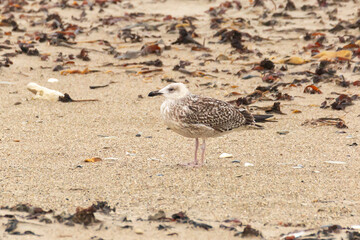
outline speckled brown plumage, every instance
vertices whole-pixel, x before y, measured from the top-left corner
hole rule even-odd
[[[246,109],[242,108],[236,108],[228,103],[222,101],[207,97],[202,97],[195,95],[191,94],[186,97],[178,101],[174,104],[170,106],[173,118],[178,120],[186,124],[202,124],[215,130],[220,132],[224,132],[232,130],[246,125],[250,125],[254,124],[254,119],[250,113]]]
[[[232,130],[248,126],[259,127],[255,124],[254,117],[246,108],[236,107],[226,102],[212,98],[191,94],[185,85],[181,83],[173,83],[158,91],[149,92],[149,96],[163,95],[166,99],[161,106],[161,115],[166,125],[173,131],[183,136],[191,138],[195,138],[195,161],[187,165],[194,166],[198,166],[203,164],[205,151],[205,139],[220,136],[229,132]],[[203,138],[203,143],[201,146],[202,151],[200,165],[197,159],[197,152],[199,144],[199,138]]]

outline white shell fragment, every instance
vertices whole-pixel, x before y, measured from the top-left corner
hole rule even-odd
[[[304,168],[304,166],[300,164],[297,165],[292,167],[295,169],[299,169]]]
[[[50,84],[51,83],[59,82],[59,80],[55,78],[50,78],[47,80]]]
[[[16,83],[5,81],[0,81],[0,85],[12,85]]]
[[[334,164],[341,164],[339,165],[344,164],[342,165],[346,164],[346,162],[338,161],[325,161],[325,163]]]
[[[60,96],[64,98],[64,94],[58,91],[50,89],[47,88],[39,85],[33,82],[31,82],[27,85],[27,89],[35,95],[33,98],[34,99],[43,99],[53,101],[58,101]]]
[[[255,165],[251,163],[246,163],[248,162],[244,163],[245,168],[246,167],[250,167]]]
[[[109,161],[114,160],[119,160],[119,158],[113,157],[106,157],[108,158],[104,158],[104,160],[111,160]]]
[[[115,139],[118,137],[114,136],[100,136],[103,137],[105,139]]]
[[[132,152],[127,152],[126,150],[126,156],[136,156],[136,153]]]
[[[234,156],[231,154],[227,153],[223,153],[218,157],[221,158],[231,158]]]

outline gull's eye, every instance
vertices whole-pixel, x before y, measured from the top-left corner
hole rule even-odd
[[[174,92],[175,89],[173,88],[169,88],[169,92]]]

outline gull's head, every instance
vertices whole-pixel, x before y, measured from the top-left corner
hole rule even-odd
[[[171,83],[162,89],[157,91],[153,91],[148,94],[148,96],[153,97],[151,96],[163,95],[165,98],[170,99],[179,99],[185,97],[190,93],[186,86],[182,83]]]

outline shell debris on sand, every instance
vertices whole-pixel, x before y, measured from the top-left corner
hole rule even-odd
[[[231,154],[227,153],[223,153],[218,157],[221,158],[231,158],[234,156]]]
[[[53,101],[58,101],[59,99],[59,97],[64,97],[64,94],[58,91],[54,90],[41,86],[36,83],[32,82],[31,82],[27,84],[27,89],[34,94],[35,94],[34,99],[43,99]]]

